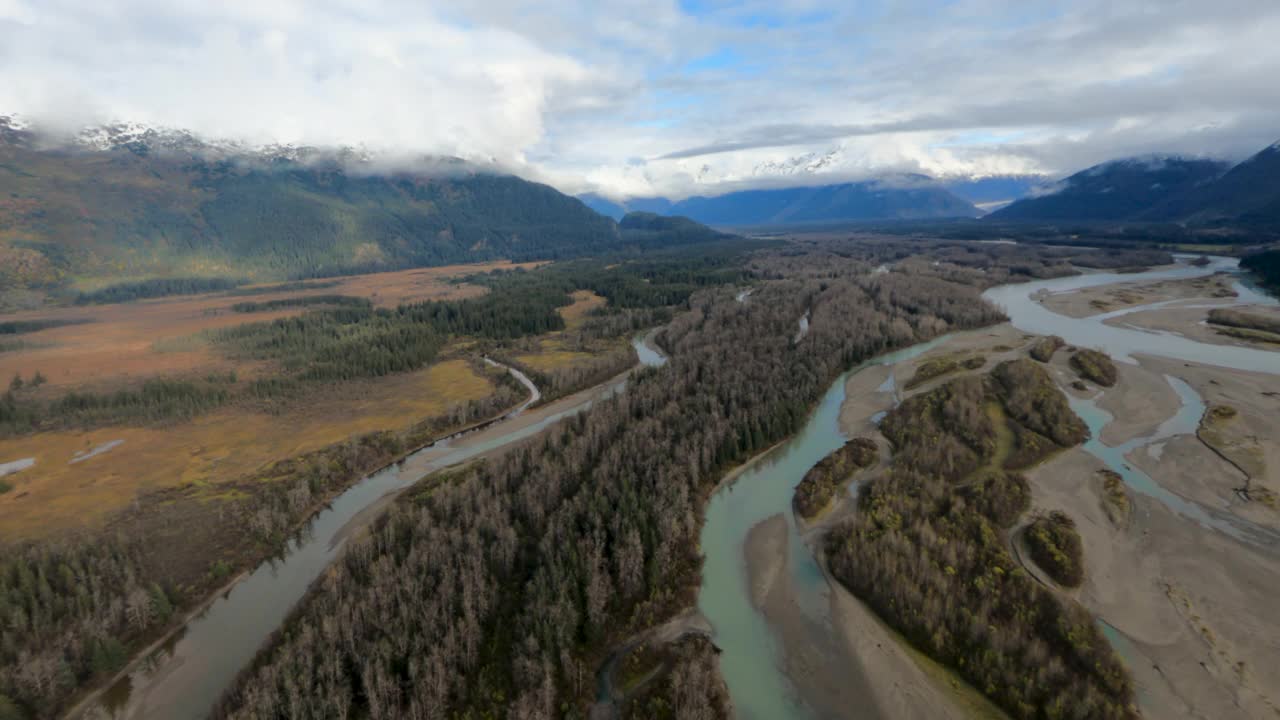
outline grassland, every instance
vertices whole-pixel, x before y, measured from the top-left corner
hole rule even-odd
[[[495,383],[462,357],[465,341],[453,341],[441,354],[443,361],[417,371],[327,386],[324,394],[308,393],[281,406],[238,401],[178,423],[135,422],[86,428],[70,427],[0,438],[0,463],[33,458],[35,465],[4,479],[12,488],[0,497],[0,542],[40,539],[67,531],[97,528],[144,494],[184,486],[214,486],[252,476],[274,462],[376,431],[402,430],[423,419],[448,415],[454,408],[494,395]],[[458,282],[462,277],[510,264],[495,263],[412,270],[350,277],[319,283],[251,286],[230,292],[120,304],[50,309],[7,317],[5,322],[31,331],[22,336],[22,344],[0,355],[0,378],[32,378],[38,370],[48,382],[24,394],[53,400],[73,391],[112,391],[154,378],[233,378],[240,383],[268,374],[270,363],[232,358],[207,340],[214,331],[245,323],[299,314],[308,308],[304,304],[245,315],[232,309],[249,294],[259,305],[339,294],[387,307],[415,301],[466,298],[485,293],[482,287]],[[586,306],[570,313],[584,315]]]
[[[576,331],[580,330],[592,311],[603,308],[607,302],[605,298],[591,291],[581,290],[572,293],[573,303],[557,310],[565,321],[565,330],[547,334],[529,345],[529,350],[513,357],[519,364],[543,372],[551,372],[591,362],[598,354],[584,349],[572,349],[570,338]]]
[[[202,339],[202,334],[252,321],[264,321],[300,314],[308,308],[301,306],[254,313],[252,319],[232,310],[254,286],[231,292],[99,306],[64,308],[18,313],[6,317],[5,321],[59,325],[22,335],[25,347],[0,354],[0,380],[19,374],[28,378],[38,370],[49,380],[43,392],[55,394],[66,389],[111,389],[155,375],[206,375],[235,369],[242,379],[255,377],[261,369],[242,362],[233,362],[213,352]],[[289,299],[336,295],[364,298],[380,307],[393,307],[402,303],[475,297],[485,292],[484,288],[459,282],[461,277],[501,267],[512,267],[507,263],[490,263],[420,269],[346,277],[307,288],[272,291],[272,286],[257,286],[269,290],[253,296],[253,301],[260,304]]]
[[[451,406],[483,398],[493,392],[493,383],[460,359],[443,361],[421,371],[342,386],[322,397],[304,401],[285,416],[243,407],[229,407],[174,426],[156,427],[107,427],[84,431],[47,432],[0,440],[0,459],[36,458],[36,465],[7,479],[15,490],[0,497],[0,538],[7,540],[34,539],[67,530],[99,527],[111,514],[128,506],[139,494],[184,485],[211,485],[243,478],[281,459],[311,451],[356,435],[377,431],[401,429],[421,419],[446,413]],[[116,446],[89,459],[72,463],[77,453],[87,453],[114,441]]]

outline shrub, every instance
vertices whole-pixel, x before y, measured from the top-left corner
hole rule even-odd
[[[1055,335],[1046,337],[1040,339],[1034,344],[1029,353],[1032,358],[1043,363],[1048,363],[1052,358],[1056,351],[1065,345],[1065,341],[1060,337]]]
[[[1073,520],[1063,512],[1056,511],[1038,518],[1026,529],[1024,536],[1032,558],[1040,568],[1061,585],[1068,587],[1078,587],[1084,580],[1083,554],[1082,543]]]
[[[1070,363],[1072,368],[1083,378],[1105,387],[1113,387],[1117,380],[1117,370],[1112,360],[1104,353],[1095,350],[1085,349],[1079,349],[1071,358]]]

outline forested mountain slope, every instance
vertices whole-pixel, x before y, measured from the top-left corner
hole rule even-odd
[[[1276,143],[1235,166],[1215,160],[1162,157],[1137,158],[1110,162],[1092,167],[1068,177],[1052,192],[1020,200],[987,217],[1002,221],[1079,221],[1174,222],[1200,226],[1275,227],[1280,224],[1280,143]]]
[[[73,281],[151,277],[223,277],[275,279],[492,259],[548,259],[582,255],[622,244],[615,223],[552,188],[513,177],[459,168],[446,172],[372,172],[368,166],[348,164],[339,157],[305,162],[281,156],[220,156],[135,142],[101,149],[41,147],[32,135],[6,125],[0,136],[0,262],[0,282],[12,287],[55,287]]]
[[[1227,170],[1227,165],[1217,161],[1159,157],[1121,160],[1094,166],[1066,178],[1053,192],[1022,199],[990,215],[990,219],[1044,221],[1067,220],[1103,220],[1114,221],[1144,217],[1155,219],[1154,215],[1164,213],[1159,210],[1184,193],[1210,184]]]
[[[1233,221],[1248,225],[1253,224],[1274,225],[1280,222],[1280,142],[1267,148],[1236,166],[1203,191],[1179,199],[1179,205],[1171,209],[1174,214],[1196,221],[1207,222]]]

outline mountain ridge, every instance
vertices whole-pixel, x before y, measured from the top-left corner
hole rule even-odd
[[[843,221],[961,217],[977,217],[982,214],[973,204],[943,187],[930,177],[916,175],[902,175],[863,181],[794,187],[739,190],[712,196],[695,196],[674,202],[661,198],[634,198],[621,203],[591,192],[578,197],[601,214],[617,217],[635,210],[685,217],[712,226],[781,225]]]
[[[1223,161],[1172,155],[1125,158],[1091,166],[1064,179],[1053,192],[1020,200],[988,216],[991,220],[1040,222],[1066,220],[1136,222],[1173,222],[1194,225],[1280,226],[1280,143],[1275,143],[1235,165]]]
[[[628,247],[650,248],[713,236],[682,227],[680,233],[645,233],[630,237],[614,222],[550,186],[478,167],[454,158],[441,158],[428,170],[380,170],[345,149],[264,148],[237,155],[232,145],[206,153],[203,141],[191,134],[131,129],[94,136],[92,143],[47,144],[35,133],[7,119],[0,123],[0,296],[11,290],[73,293],[115,282],[178,277],[217,277],[267,281],[501,259],[550,260],[609,252]]]

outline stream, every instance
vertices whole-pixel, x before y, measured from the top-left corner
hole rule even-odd
[[[67,716],[104,717],[123,720],[179,720],[206,718],[241,669],[247,665],[324,569],[340,555],[351,530],[397,493],[431,473],[534,436],[557,421],[580,412],[625,387],[625,375],[540,408],[529,410],[542,396],[530,379],[518,370],[502,365],[532,393],[527,401],[497,419],[448,436],[355,483],[316,515],[279,555],[241,577],[159,645],[139,659],[114,684],[71,711]],[[667,360],[653,342],[653,330],[631,341],[643,366],[660,366]]]
[[[839,414],[849,376],[872,365],[891,365],[918,356],[947,340],[943,337],[871,360],[835,380],[799,434],[758,458],[711,498],[699,543],[705,558],[697,606],[713,627],[713,640],[721,650],[719,662],[737,717],[747,720],[776,720],[814,717],[783,671],[778,640],[764,616],[752,605],[743,546],[751,528],[768,517],[781,512],[788,521],[790,578],[803,612],[830,627],[827,583],[812,553],[799,537],[791,508],[793,489],[810,467],[848,440],[839,429]],[[1114,283],[1192,278],[1223,271],[1239,272],[1234,258],[1214,258],[1206,267],[1195,267],[1182,258],[1176,266],[1129,274],[1098,273],[992,288],[983,297],[1004,309],[1014,327],[1028,333],[1061,335],[1069,344],[1102,349],[1120,361],[1133,362],[1133,354],[1156,355],[1234,369],[1280,373],[1280,354],[1251,348],[1200,343],[1181,336],[1105,325],[1103,319],[1166,304],[1155,303],[1101,316],[1077,319],[1053,313],[1032,297],[1038,292],[1062,292]],[[1153,497],[1183,516],[1243,541],[1267,545],[1277,543],[1276,535],[1219,510],[1206,508],[1168,491],[1144,473],[1129,466],[1123,455],[1133,449],[1194,431],[1205,405],[1191,387],[1176,377],[1167,378],[1182,401],[1181,409],[1151,435],[1112,449],[1096,438],[1112,418],[1091,400],[1071,399],[1072,408],[1087,422],[1093,437],[1084,447],[1117,472],[1133,490]],[[1276,304],[1239,279],[1233,284],[1239,295],[1234,304]],[[897,391],[892,373],[879,391]]]

